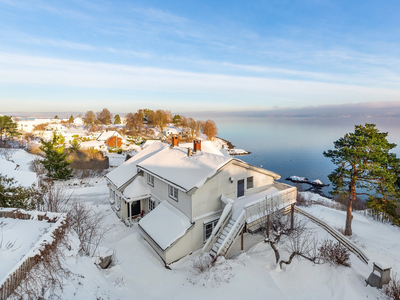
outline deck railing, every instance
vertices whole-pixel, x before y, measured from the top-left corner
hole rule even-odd
[[[250,203],[245,207],[246,215],[246,220],[248,224],[256,221],[270,214],[275,211],[279,210],[296,202],[297,195],[297,191],[296,187],[292,187],[281,183],[277,189],[285,187],[287,188],[273,194],[265,196],[262,200],[256,202]]]

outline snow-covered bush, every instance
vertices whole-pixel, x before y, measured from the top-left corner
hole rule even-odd
[[[335,243],[331,240],[325,239],[322,243],[318,250],[319,250],[321,258],[321,259],[334,265],[341,265],[346,267],[350,267],[351,266],[350,259],[350,254],[347,248],[344,247],[341,243],[337,242]]]
[[[200,274],[205,272],[207,271],[214,265],[215,261],[211,256],[207,254],[203,254],[193,259],[193,269]]]

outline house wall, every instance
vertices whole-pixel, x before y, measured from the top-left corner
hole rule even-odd
[[[176,261],[192,252],[193,250],[192,244],[193,234],[193,228],[192,228],[175,244],[170,248],[165,251],[165,260],[166,264],[169,264]]]
[[[273,177],[247,168],[230,163],[230,164],[224,167],[219,173],[209,180],[200,188],[196,190],[192,197],[192,204],[193,208],[192,215],[192,219],[195,219],[203,215],[218,211],[222,209],[222,204],[220,197],[222,194],[227,197],[233,199],[237,199],[237,182],[241,179],[245,179],[245,196],[257,193],[269,187],[274,181]],[[253,188],[247,190],[247,183],[246,178],[253,176]],[[230,176],[234,179],[233,183],[230,182]]]
[[[155,177],[154,180],[154,187],[150,185],[151,194],[161,200],[166,200],[172,205],[178,209],[186,215],[191,220],[191,197],[182,191],[178,190],[178,202],[168,196],[168,184],[165,182]],[[144,175],[147,183],[147,173],[145,171]]]
[[[218,212],[210,215],[208,215],[202,218],[195,221],[195,225],[191,232],[192,234],[192,251],[194,251],[200,249],[204,246],[204,229],[205,221],[210,222],[211,220],[215,220],[219,218],[221,214],[221,211]]]

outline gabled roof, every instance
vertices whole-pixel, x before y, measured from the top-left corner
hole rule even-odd
[[[130,159],[122,164],[117,168],[105,175],[106,178],[110,181],[118,188],[119,188],[126,183],[131,179],[137,174],[137,164],[142,161],[150,157],[165,148],[165,144],[161,143],[154,143],[134,156]]]
[[[104,132],[99,135],[97,139],[99,141],[106,141],[113,136],[121,137],[119,133],[116,131],[106,131],[108,132]]]
[[[187,217],[183,213],[173,206],[166,201],[163,201],[153,210],[142,219],[139,222],[139,224],[144,231],[158,244],[162,250],[165,250],[178,239],[183,236],[192,225],[193,225]]]
[[[172,148],[168,145],[164,144],[164,148],[153,155],[137,163],[139,169],[149,173],[160,179],[168,182],[180,189],[186,192],[195,187],[199,188],[205,183],[208,178],[213,176],[222,166],[232,160],[233,158],[201,151],[188,156],[186,147],[176,147]],[[158,144],[154,144],[147,148],[147,149]]]
[[[185,147],[173,147],[164,143],[153,143],[117,168],[106,175],[106,179],[110,180],[118,189],[137,174],[137,169],[142,170],[172,185],[185,192],[187,192],[194,188],[200,188],[208,179],[212,177],[223,167],[231,163],[246,168],[254,170],[272,177],[279,180],[280,175],[261,168],[253,166],[230,156],[224,156],[221,152],[215,153],[211,153],[204,151],[199,151],[189,156],[187,155],[188,149]]]
[[[123,195],[127,198],[127,202],[130,202],[147,198],[151,196],[151,192],[148,185],[145,181],[145,179],[141,176],[137,176],[133,181],[133,182],[128,185],[124,190]]]

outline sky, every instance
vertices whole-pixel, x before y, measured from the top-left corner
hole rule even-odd
[[[0,0],[0,111],[98,111],[106,107],[112,112],[132,112],[139,108],[166,109],[173,111],[256,111],[286,108],[325,107],[374,103],[383,106],[398,106],[400,100],[400,2],[396,0],[374,1],[365,0],[339,1],[322,0],[204,1],[126,1],[118,0],[108,1],[64,0],[60,1],[22,0]]]

